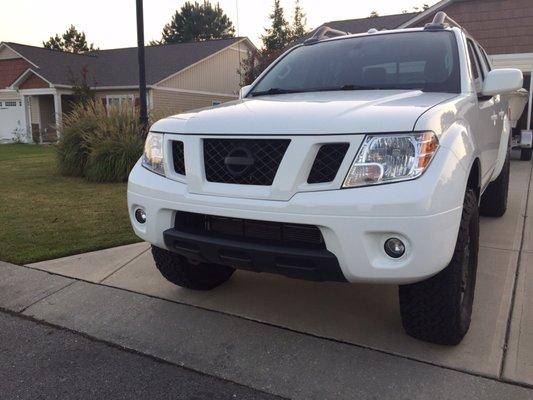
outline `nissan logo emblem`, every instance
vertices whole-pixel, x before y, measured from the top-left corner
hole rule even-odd
[[[236,177],[241,176],[248,172],[255,163],[253,156],[249,149],[242,147],[238,147],[231,150],[224,160],[224,163],[228,171],[232,176]]]

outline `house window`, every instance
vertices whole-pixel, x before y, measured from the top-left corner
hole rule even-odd
[[[17,106],[17,102],[15,101],[6,101],[5,104],[6,107],[13,107]]]
[[[222,102],[217,100],[213,100],[212,102],[212,106],[217,106],[221,104]]]
[[[133,108],[134,104],[134,95],[107,95],[106,98],[106,103],[107,107],[120,107],[124,105],[122,104],[126,104],[130,107]]]

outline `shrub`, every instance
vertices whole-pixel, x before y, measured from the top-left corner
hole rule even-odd
[[[95,131],[101,114],[96,104],[93,103],[86,106],[81,105],[76,105],[70,113],[64,116],[62,130],[62,134],[56,145],[56,154],[60,173],[69,176],[83,176],[88,156],[88,149],[86,145],[85,137]]]
[[[141,155],[144,141],[138,116],[129,106],[112,107],[107,110],[101,103],[93,101],[87,104],[75,106],[73,111],[65,117],[62,136],[57,146],[57,151],[60,171],[64,174],[82,176],[94,182],[123,182],[127,180],[129,173]]]

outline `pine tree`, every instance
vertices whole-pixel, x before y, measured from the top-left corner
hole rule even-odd
[[[306,27],[307,21],[306,14],[304,13],[302,8],[300,4],[300,0],[296,0],[295,3],[294,13],[292,26],[291,31],[292,40],[294,40],[304,36],[308,32]]]
[[[258,52],[249,53],[247,58],[241,63],[241,67],[239,71],[241,78],[241,84],[246,85],[250,84],[274,61],[282,54],[293,41],[303,36],[308,32],[306,28],[306,16],[300,4],[299,0],[296,0],[292,26],[289,25],[284,16],[284,11],[280,4],[280,0],[275,0],[273,12],[268,16],[271,20],[271,27],[266,30],[266,34],[262,36],[263,46]]]
[[[49,40],[43,43],[43,47],[50,49],[57,50],[74,53],[83,53],[89,51],[95,50],[93,43],[88,43],[84,32],[80,32],[76,29],[74,25],[71,25],[65,32],[62,36],[56,35],[49,38]]]
[[[280,4],[280,0],[274,0],[274,10],[269,16],[272,22],[271,27],[266,29],[266,34],[261,37],[265,49],[269,51],[278,51],[284,49],[289,43],[292,37],[289,25],[284,15],[284,11]]]
[[[201,41],[230,38],[235,36],[235,29],[232,22],[222,9],[218,3],[213,7],[208,0],[204,0],[201,4],[197,2],[192,3],[188,1],[182,6],[180,10],[175,12],[170,22],[164,26],[161,41],[151,41],[150,44],[154,44],[177,43],[195,41]]]

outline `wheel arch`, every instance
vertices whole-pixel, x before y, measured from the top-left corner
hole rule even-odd
[[[475,158],[471,166],[468,178],[467,184],[467,188],[470,188],[474,190],[479,201],[481,192],[481,163],[479,158]]]

